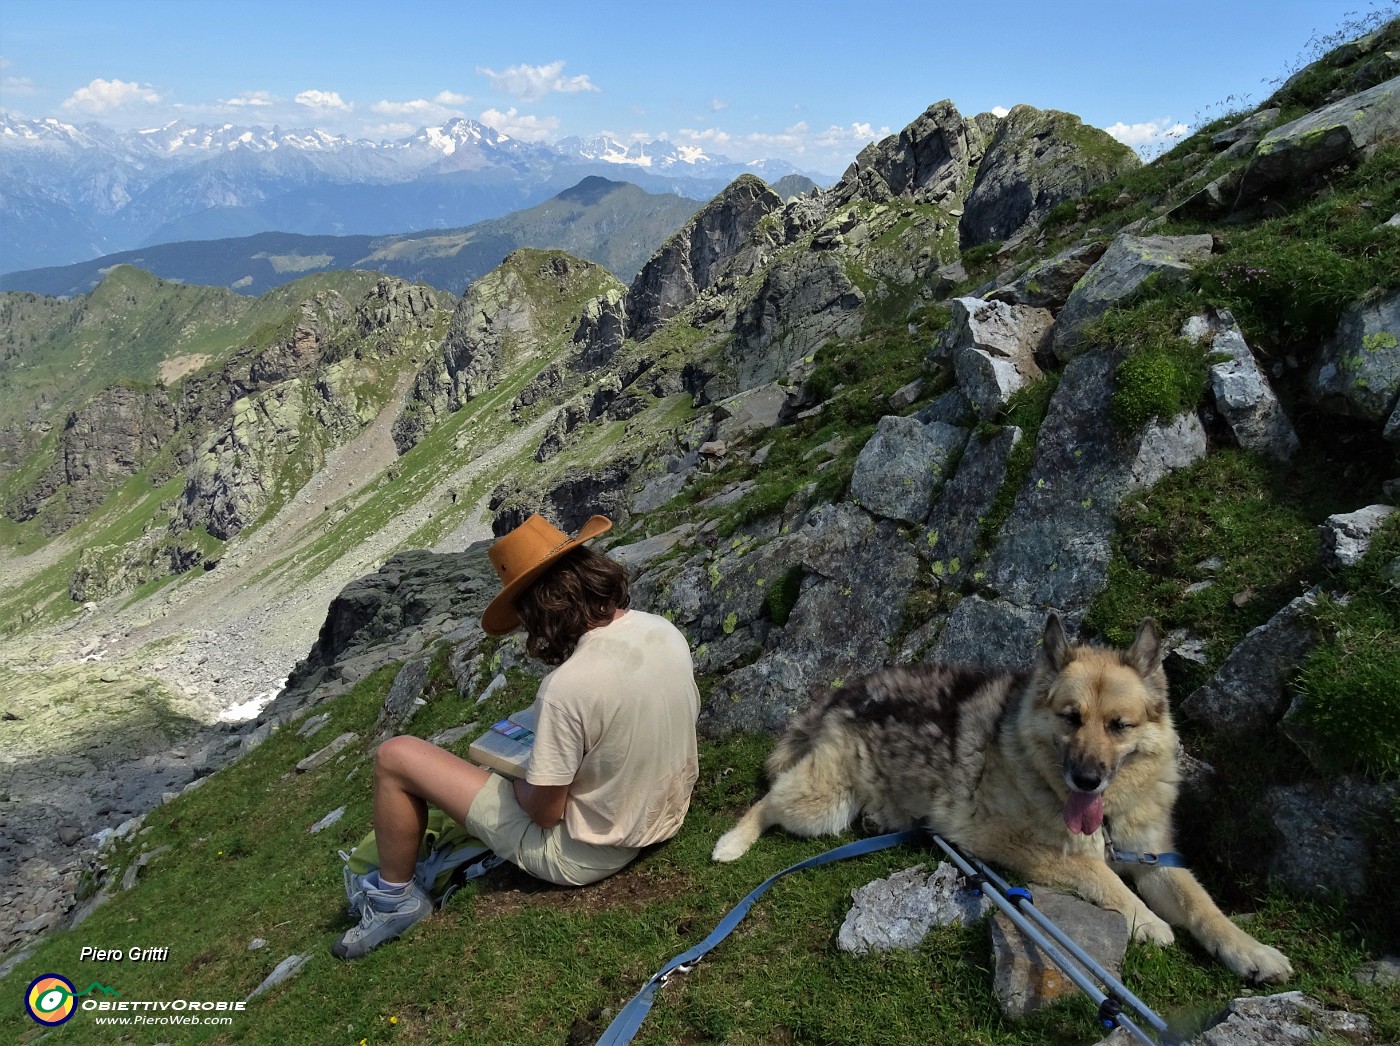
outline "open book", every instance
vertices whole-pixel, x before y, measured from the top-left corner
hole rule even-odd
[[[537,724],[537,712],[533,705],[497,722],[470,745],[468,755],[471,761],[512,778],[523,778],[528,767]]]

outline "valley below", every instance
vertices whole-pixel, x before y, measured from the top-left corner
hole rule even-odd
[[[21,885],[0,901],[0,949],[6,949],[6,930],[46,918],[47,896],[24,887],[70,876],[88,864],[104,836],[237,755],[239,741],[315,641],[331,601],[349,581],[376,570],[396,550],[417,547],[454,552],[491,535],[485,495],[456,508],[437,539],[423,542],[423,530],[441,504],[412,498],[383,525],[310,573],[299,568],[305,549],[332,518],[382,483],[398,458],[390,429],[397,410],[385,410],[351,442],[330,453],[324,466],[270,522],[230,545],[215,570],[192,572],[145,598],[118,597],[85,606],[59,625],[0,639],[0,828],[0,878]],[[525,447],[533,445],[554,416],[551,410],[478,455],[442,467],[442,485],[467,490]],[[17,583],[66,550],[61,540],[35,555],[7,560],[0,567]]]

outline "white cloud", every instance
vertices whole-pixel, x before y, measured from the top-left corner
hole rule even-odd
[[[727,110],[729,107],[729,101],[717,98],[713,98],[709,104],[710,110],[716,112]]]
[[[716,128],[708,128],[700,130],[689,128],[682,128],[677,131],[677,136],[680,141],[689,143],[723,147],[733,140],[731,134]]]
[[[586,74],[565,78],[562,74],[565,62],[561,60],[542,66],[516,65],[499,72],[479,66],[476,71],[490,80],[494,88],[528,101],[536,101],[550,93],[600,92],[601,88],[597,87]]]
[[[280,100],[268,91],[257,90],[259,91],[246,91],[233,98],[223,100],[220,104],[227,106],[242,108],[260,108],[271,107]]]
[[[0,90],[9,95],[30,95],[35,93],[36,85],[30,77],[5,77],[0,83]]]
[[[992,114],[998,117],[1004,117],[1008,115],[1010,111],[1010,109],[1004,106],[999,105],[993,107],[990,111]]]
[[[79,89],[61,104],[63,108],[98,113],[135,104],[153,104],[161,101],[161,96],[150,86],[116,80],[99,79],[93,80],[85,87]]]
[[[882,139],[892,133],[888,125],[878,128],[867,122],[856,122],[845,126],[831,125],[815,138],[815,145],[827,149],[846,147],[860,148],[873,141]]]
[[[440,105],[449,106],[458,106],[463,105],[470,100],[469,96],[457,93],[447,90],[443,90],[433,97],[432,101]]]
[[[551,138],[558,129],[559,121],[551,117],[541,119],[535,116],[521,114],[512,106],[505,113],[493,108],[487,110],[480,115],[480,122],[500,133],[524,141],[543,141]]]
[[[1166,145],[1185,134],[1189,129],[1188,125],[1180,121],[1175,121],[1170,117],[1165,117],[1158,120],[1127,124],[1120,121],[1104,129],[1110,136],[1140,152]]]
[[[384,100],[374,103],[371,107],[372,111],[385,115],[396,116],[419,114],[435,111],[439,108],[437,104],[424,99],[415,99],[405,102],[392,102]]]
[[[344,101],[338,92],[309,89],[296,94],[294,101],[298,104],[317,111],[341,111],[348,112],[353,109],[353,105]]]

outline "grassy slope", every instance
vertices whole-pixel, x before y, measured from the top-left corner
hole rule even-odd
[[[352,965],[334,961],[328,947],[344,927],[337,847],[351,848],[369,826],[370,729],[397,666],[388,666],[330,706],[331,722],[306,740],[287,727],[244,760],[148,816],[143,835],[117,849],[110,878],[115,882],[141,850],[170,847],[144,870],[135,888],[114,898],[77,929],[52,936],[0,984],[0,993],[14,998],[42,972],[61,972],[82,989],[96,979],[128,999],[242,999],[288,954],[311,955],[298,976],[253,1001],[227,1028],[142,1028],[125,1041],[326,1043],[591,1041],[656,967],[702,938],[727,910],[764,877],[828,845],[772,834],[736,865],[714,866],[707,857],[714,840],[757,792],[766,742],[749,738],[703,745],[700,784],[683,832],[611,880],[580,890],[557,889],[504,870],[473,886],[404,940]],[[985,927],[939,929],[916,952],[858,957],[837,951],[833,942],[853,888],[929,855],[903,848],[791,876],[760,901],[743,925],[691,974],[665,988],[638,1041],[1046,1044],[1091,1042],[1095,1025],[1088,1001],[1076,997],[1023,1022],[1001,1018],[994,1001]],[[1378,1023],[1379,1042],[1400,1037],[1400,1004],[1348,979],[1367,951],[1367,932],[1325,909],[1272,898],[1251,921],[1251,932],[1289,952],[1300,974],[1294,985],[1330,1003],[1364,1007]],[[1188,944],[1160,952],[1136,945],[1129,953],[1126,983],[1170,1019],[1192,1025],[1240,991],[1238,982]],[[456,696],[439,663],[433,680],[438,694],[413,722],[413,732],[424,735],[460,721],[487,722],[531,698],[532,680],[513,674],[507,691],[476,707]],[[81,946],[170,948],[165,963],[78,961]],[[294,763],[346,730],[361,736],[343,755],[307,775],[293,772]],[[111,1042],[115,1034],[81,1012],[62,1031],[63,1042]],[[0,1035],[18,1043],[37,1039],[41,1029],[15,1008],[0,1017]],[[341,804],[348,808],[340,823],[311,837],[307,827]],[[269,942],[261,951],[246,947],[257,936]]]

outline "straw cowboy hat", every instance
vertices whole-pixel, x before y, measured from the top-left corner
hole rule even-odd
[[[516,599],[558,559],[584,542],[610,529],[613,523],[604,516],[594,515],[585,522],[575,537],[571,538],[536,513],[525,520],[521,525],[495,542],[488,551],[488,555],[502,582],[503,589],[489,604],[482,616],[482,627],[490,635],[506,635],[520,625],[520,619],[514,605]]]

